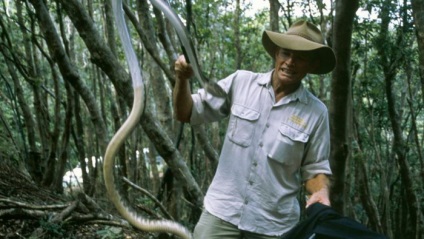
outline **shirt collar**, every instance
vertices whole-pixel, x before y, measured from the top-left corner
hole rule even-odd
[[[292,101],[298,100],[303,103],[306,104],[308,104],[307,90],[304,88],[303,83],[302,83],[296,91],[287,96],[287,100]],[[267,88],[272,87],[271,84],[271,82],[272,74],[274,70],[271,70],[258,79],[257,82],[259,85],[267,87]]]
[[[262,77],[258,78],[257,82],[259,85],[269,87],[271,82],[272,74],[274,70],[272,70],[262,75]]]

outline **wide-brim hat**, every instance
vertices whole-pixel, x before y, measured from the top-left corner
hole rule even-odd
[[[271,57],[275,58],[276,49],[280,48],[298,51],[316,51],[318,58],[319,66],[310,73],[315,74],[324,74],[333,70],[336,64],[336,58],[333,50],[324,43],[324,39],[320,30],[313,24],[303,20],[294,23],[285,33],[281,33],[264,30],[262,37],[262,44]]]

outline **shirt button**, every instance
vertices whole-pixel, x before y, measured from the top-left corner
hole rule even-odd
[[[258,164],[255,160],[253,163],[253,166],[255,166],[255,168]]]
[[[263,147],[263,143],[262,142],[258,144],[260,145],[258,146]]]
[[[249,184],[252,185],[253,185],[253,181],[249,181]]]
[[[245,204],[247,205],[248,204],[248,200],[245,200],[244,203]]]
[[[269,122],[268,124],[267,122],[266,127],[269,128],[270,126]]]

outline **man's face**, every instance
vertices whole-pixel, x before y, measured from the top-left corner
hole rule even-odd
[[[280,49],[276,51],[275,58],[275,70],[274,74],[280,84],[285,85],[296,85],[300,84],[301,80],[305,77],[307,73],[314,69],[318,63],[315,59],[312,52],[296,51],[284,49]]]

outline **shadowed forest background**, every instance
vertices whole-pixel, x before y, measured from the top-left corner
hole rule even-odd
[[[338,0],[334,1],[312,0],[285,1],[169,0],[170,5],[185,23],[194,42],[202,69],[210,79],[220,80],[240,68],[263,73],[273,68],[273,63],[264,50],[260,40],[264,29],[285,32],[296,19],[307,19],[320,27],[328,44],[334,49],[338,62],[335,70],[330,74],[306,77],[305,86],[326,104],[330,113],[331,135],[331,165],[333,170],[332,205],[340,212],[391,238],[424,239],[424,0]],[[122,46],[117,34],[110,2],[93,0],[1,0],[0,8],[0,238],[166,238],[162,235],[134,231],[114,210],[107,197],[103,181],[102,160],[108,142],[127,117],[133,103],[133,91]],[[146,88],[146,108],[140,122],[117,156],[115,172],[123,192],[140,214],[148,218],[167,218],[180,222],[192,230],[201,212],[203,197],[214,174],[227,123],[223,122],[193,127],[174,121],[171,94],[175,79],[173,68],[174,62],[182,50],[175,31],[163,15],[146,0],[128,0],[123,2],[127,23],[138,58]],[[83,226],[94,233],[89,235],[74,230]],[[200,87],[199,80],[192,78],[193,93]]]

